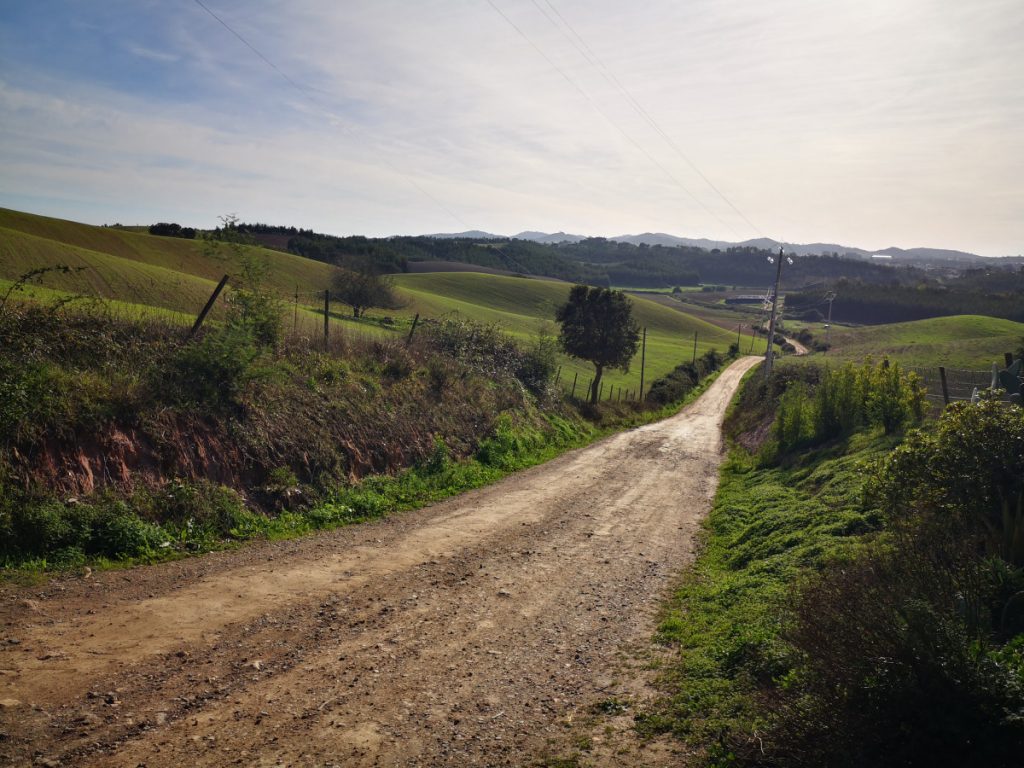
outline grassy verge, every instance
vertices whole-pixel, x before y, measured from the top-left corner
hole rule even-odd
[[[5,376],[0,391],[0,566],[8,577],[84,566],[110,567],[163,560],[228,547],[250,539],[291,537],[427,504],[484,484],[615,431],[665,417],[697,397],[707,384],[699,379],[724,362],[710,353],[698,368],[657,389],[668,402],[565,403],[550,384],[555,365],[537,352],[524,351],[492,329],[456,323],[429,328],[411,345],[371,341],[344,344],[326,353],[315,348],[277,349],[255,343],[256,320],[214,327],[196,343],[186,344],[168,326],[26,307],[7,313],[1,330],[14,341],[0,359]],[[215,463],[201,463],[202,456],[216,456]]]
[[[794,583],[823,564],[858,547],[863,536],[879,529],[880,521],[876,511],[860,509],[864,467],[891,451],[897,439],[871,433],[856,435],[848,442],[808,453],[786,466],[761,468],[741,449],[734,450],[723,467],[719,489],[707,523],[703,550],[695,566],[671,600],[658,627],[657,641],[678,648],[678,662],[663,672],[662,683],[671,694],[660,707],[643,714],[638,721],[642,733],[669,732],[709,749],[712,761],[727,759],[729,742],[738,734],[755,736],[764,718],[759,692],[764,682],[784,680],[796,664],[791,650],[780,638],[783,610]]]
[[[636,718],[641,734],[670,733],[696,747],[705,766],[791,766],[1018,765],[1024,739],[1024,621],[1024,467],[1024,411],[992,400],[952,407],[921,430],[901,431],[920,422],[913,377],[901,378],[896,366],[879,365],[815,371],[805,366],[780,369],[771,380],[748,379],[726,421],[727,432],[751,450],[736,445],[722,469],[720,486],[706,525],[701,554],[664,610],[656,639],[677,652],[659,675],[664,697]]]

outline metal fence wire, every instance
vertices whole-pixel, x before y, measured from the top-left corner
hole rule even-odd
[[[988,389],[992,381],[992,371],[967,370],[946,368],[945,372],[950,402],[970,400],[976,387],[979,391]],[[938,367],[920,367],[906,366],[903,370],[915,372],[921,379],[927,390],[927,396],[931,399],[943,401],[943,394],[941,378]]]

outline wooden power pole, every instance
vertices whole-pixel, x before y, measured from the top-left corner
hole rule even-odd
[[[770,376],[772,371],[774,354],[773,351],[773,343],[775,332],[779,297],[779,293],[784,255],[783,247],[780,245],[774,290],[768,334],[768,338],[765,356],[765,374],[766,378]]]

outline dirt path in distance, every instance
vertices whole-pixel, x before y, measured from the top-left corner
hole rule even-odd
[[[672,419],[616,435],[495,484],[416,512],[289,542],[262,543],[190,560],[53,581],[37,589],[6,586],[0,594],[0,763],[13,765],[122,766],[336,765],[343,766],[521,766],[574,748],[571,725],[609,701],[643,693],[628,648],[649,640],[657,607],[671,579],[692,557],[695,534],[716,488],[722,415],[743,374],[760,358],[744,358],[727,369],[698,401]],[[643,765],[650,755],[640,749],[627,764]],[[627,762],[619,756],[599,759],[609,765]]]

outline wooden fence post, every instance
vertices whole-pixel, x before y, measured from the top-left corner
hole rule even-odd
[[[192,328],[187,337],[187,340],[191,340],[199,330],[208,314],[228,281],[229,277],[226,273],[217,285],[212,294],[198,316]]]
[[[696,364],[695,363],[697,351],[698,332],[695,329],[694,338],[694,343],[692,363]]]
[[[324,302],[324,327],[323,332],[325,349],[327,348],[329,339],[329,324],[330,302],[330,291],[325,289]]]
[[[411,342],[418,323],[419,317],[420,317],[418,312],[414,318],[409,334],[406,341],[407,348]]]
[[[577,370],[574,374],[570,398],[574,398],[576,385],[577,385],[578,372]]]
[[[950,401],[945,368],[940,365],[939,370],[942,392],[944,400],[944,403],[947,407],[950,403]]]
[[[644,326],[643,333],[642,356],[640,379],[640,390],[643,390],[645,374],[646,339],[647,333],[647,328]]]

